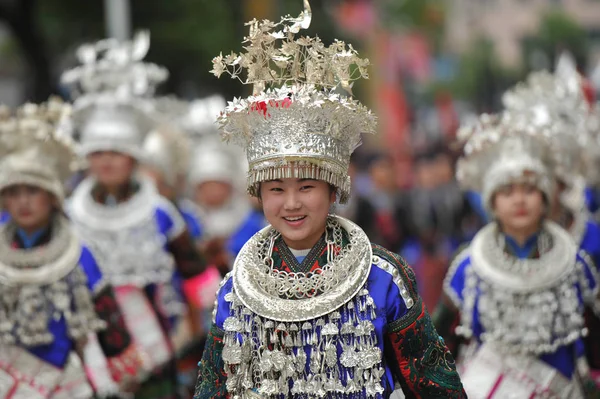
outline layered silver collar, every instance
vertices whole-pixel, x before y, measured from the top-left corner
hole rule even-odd
[[[498,244],[499,229],[497,223],[491,223],[484,227],[474,238],[471,244],[471,256],[473,269],[483,279],[494,285],[503,287],[514,292],[527,292],[552,287],[574,271],[577,249],[572,243],[571,238],[567,232],[555,223],[547,221],[542,229],[551,236],[552,243],[551,247],[541,253],[539,258],[533,259],[519,259],[504,252],[504,248]]]
[[[142,287],[151,283],[162,283],[170,281],[174,268],[174,260],[171,254],[165,250],[167,239],[160,231],[155,216],[155,210],[162,200],[152,183],[146,179],[140,179],[140,189],[128,200],[115,206],[108,206],[95,202],[91,193],[96,181],[90,178],[83,181],[74,194],[70,209],[72,219],[78,233],[94,253],[104,275],[114,285],[131,284]]]
[[[40,247],[29,249],[20,249],[12,248],[12,242],[16,228],[11,222],[0,226],[0,284],[15,287],[30,284],[48,284],[59,280],[63,278],[78,265],[78,261],[81,253],[81,243],[67,221],[64,217],[56,217],[52,227],[52,238],[48,244]]]
[[[235,195],[229,202],[218,209],[208,209],[201,206],[195,205],[196,215],[201,222],[203,237],[208,239],[216,237],[229,237],[241,228],[242,224],[247,220],[248,216],[252,209],[252,207],[248,200],[243,196],[237,196]]]
[[[116,231],[136,225],[152,216],[154,211],[156,200],[158,193],[153,183],[149,180],[145,178],[139,178],[140,188],[133,196],[126,201],[117,204],[113,206],[109,206],[96,202],[92,195],[92,191],[97,182],[96,178],[89,177],[82,181],[74,192],[69,205],[69,213],[74,220],[86,222],[85,224],[95,229]]]
[[[355,297],[365,283],[371,269],[372,251],[370,241],[366,235],[358,226],[346,219],[330,215],[329,223],[338,224],[347,232],[351,242],[334,258],[320,269],[320,273],[288,273],[276,270],[272,267],[272,263],[265,258],[270,256],[276,232],[270,225],[259,232],[247,242],[236,259],[233,270],[233,280],[234,288],[242,303],[253,312],[260,316],[276,321],[297,322],[314,319],[334,311]],[[299,289],[310,289],[322,292],[317,296],[295,299],[280,294]]]

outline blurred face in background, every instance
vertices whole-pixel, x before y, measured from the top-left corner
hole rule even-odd
[[[434,160],[435,178],[437,184],[440,185],[445,184],[451,182],[454,178],[454,170],[452,162],[452,158],[447,154],[443,153],[439,153]]]
[[[136,160],[130,156],[125,154],[113,151],[99,151],[88,155],[89,169],[90,174],[95,177],[100,184],[106,187],[115,188],[128,184],[131,179],[137,164]]]
[[[513,183],[502,186],[497,190],[492,199],[492,205],[494,213],[504,232],[510,236],[528,236],[532,235],[539,230],[546,208],[543,193],[534,185],[530,183]]]
[[[19,227],[27,232],[34,232],[47,226],[50,222],[53,211],[58,208],[58,204],[54,195],[43,189],[35,186],[19,184],[8,187],[1,192],[1,196],[4,207],[10,215],[12,221]]]
[[[233,188],[230,183],[222,181],[205,181],[195,186],[194,193],[194,199],[197,204],[203,207],[215,209],[221,208],[229,202],[233,194]]]
[[[431,189],[435,187],[438,183],[438,175],[437,168],[434,162],[427,160],[419,160],[415,165],[415,174],[416,184],[419,188],[426,189]]]
[[[380,158],[372,163],[370,167],[370,174],[373,185],[375,189],[382,191],[394,191],[396,188],[396,183],[394,171],[394,166],[390,159],[386,158]]]
[[[327,218],[331,205],[335,202],[336,196],[335,190],[326,182],[318,180],[290,178],[286,178],[260,183],[260,197],[262,202],[264,214],[269,223],[280,233],[288,246],[293,249],[302,250],[312,248],[318,241],[325,230]]]

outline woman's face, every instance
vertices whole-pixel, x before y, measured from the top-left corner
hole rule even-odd
[[[515,232],[528,231],[537,229],[544,215],[545,209],[544,197],[542,192],[535,186],[529,183],[515,183],[503,186],[496,192],[493,198],[493,209],[496,217],[505,230]]]
[[[128,183],[135,170],[136,162],[131,156],[122,153],[111,151],[101,151],[92,153],[88,157],[90,172],[98,181],[102,185],[110,187],[117,187],[122,186]]]
[[[47,191],[34,186],[20,184],[7,187],[2,192],[2,201],[7,212],[10,214],[11,220],[24,230],[29,231],[35,231],[47,226],[50,220],[52,212],[57,206],[55,197]]]
[[[326,222],[330,207],[335,201],[335,193],[327,182],[308,179],[285,178],[261,183],[260,192],[263,211],[267,220],[282,236],[287,245],[293,249],[309,249],[315,245],[325,230]]]
[[[221,181],[205,181],[195,186],[194,195],[194,199],[197,204],[203,207],[213,209],[218,209],[224,206],[231,198],[233,194],[233,188],[230,183]]]

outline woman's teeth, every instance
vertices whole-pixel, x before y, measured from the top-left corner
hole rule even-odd
[[[284,217],[285,220],[293,222],[293,221],[297,221],[301,220],[305,218],[305,216],[299,216],[297,217]]]

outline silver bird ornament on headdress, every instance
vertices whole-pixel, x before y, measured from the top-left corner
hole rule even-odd
[[[338,93],[336,89],[341,88],[349,92],[355,79],[368,78],[368,59],[361,59],[352,46],[338,40],[327,47],[318,37],[295,37],[299,30],[309,28],[311,17],[310,5],[304,0],[305,9],[296,19],[286,15],[278,24],[267,20],[249,22],[250,32],[244,40],[245,53],[214,57],[212,72],[218,77],[225,73],[254,86],[254,94],[246,99],[233,99],[218,119],[223,139],[241,145],[246,151],[250,170],[248,176],[248,192],[256,197],[260,182],[286,177],[311,178],[326,181],[337,188],[340,203],[346,202],[350,194],[349,162],[351,154],[361,142],[361,134],[376,132],[376,118],[368,109],[355,99]],[[246,71],[245,80],[240,76]]]

